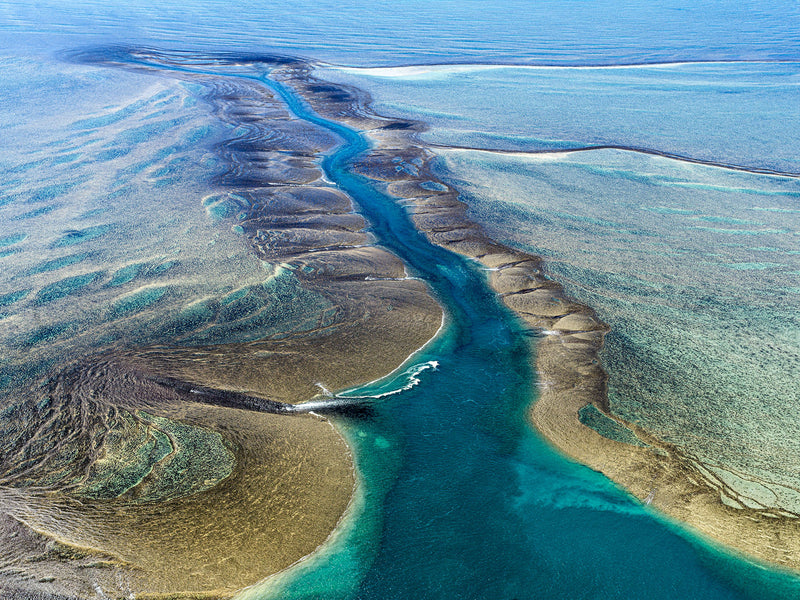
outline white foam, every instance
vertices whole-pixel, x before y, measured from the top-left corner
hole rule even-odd
[[[373,385],[382,380],[387,380],[405,368],[413,360],[415,356],[421,353],[438,338],[445,328],[447,321],[447,314],[443,311],[440,325],[435,334],[419,348],[410,353],[408,357],[397,367],[387,374],[372,381],[357,387],[361,388]],[[347,392],[358,388],[351,388],[353,389],[343,391],[342,394],[346,394]]]
[[[319,388],[320,388],[324,396],[331,398],[335,395],[327,389],[322,383],[318,382],[315,385]]]
[[[438,75],[447,75],[455,73],[511,68],[517,68],[513,66],[477,64],[465,64],[461,65],[415,65],[391,67],[328,67],[345,73],[367,75],[376,77],[393,78],[420,78]]]
[[[366,281],[397,281],[418,280],[422,280],[417,277],[408,276],[400,277],[383,277],[367,276],[363,279]]]
[[[421,382],[419,375],[426,370],[437,370],[439,366],[439,362],[435,360],[431,360],[426,362],[414,365],[408,368],[403,374],[407,376],[406,383],[400,387],[383,393],[371,395],[337,395],[335,398],[342,399],[378,399],[398,394],[411,389],[416,386]],[[347,394],[347,392],[342,393]]]

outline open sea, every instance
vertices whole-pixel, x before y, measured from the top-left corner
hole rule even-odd
[[[163,321],[180,318],[194,303],[262,283],[270,274],[242,242],[233,212],[208,195],[207,185],[222,169],[210,147],[232,133],[198,102],[189,83],[62,60],[67,51],[120,44],[202,52],[281,53],[319,61],[319,76],[366,89],[378,113],[425,121],[439,176],[459,189],[472,217],[501,242],[544,257],[549,274],[612,327],[603,352],[612,412],[681,449],[753,505],[800,514],[800,244],[800,6],[797,2],[612,0],[341,2],[295,0],[276,4],[247,0],[0,2],[0,341],[0,385],[6,398],[22,393],[67,356],[126,344],[164,344],[170,340]],[[535,380],[519,322],[497,302],[475,264],[426,243],[397,205],[347,171],[347,160],[367,146],[361,133],[318,117],[283,88],[277,88],[295,115],[330,130],[346,141],[325,163],[326,175],[354,197],[375,235],[428,283],[449,316],[438,337],[389,378],[342,394],[379,397],[374,421],[338,423],[352,448],[361,482],[354,504],[336,532],[312,557],[246,591],[240,598],[425,599],[800,598],[800,578],[734,554],[644,507],[601,475],[558,455],[526,422],[525,411]],[[220,328],[211,338],[180,340],[183,345],[249,341],[275,333],[274,320],[246,330]],[[319,308],[309,296],[276,327],[303,331]]]

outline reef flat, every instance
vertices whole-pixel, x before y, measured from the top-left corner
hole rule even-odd
[[[0,591],[4,597],[35,598],[222,598],[283,569],[317,549],[339,522],[352,496],[355,480],[349,448],[323,416],[252,410],[260,397],[265,407],[302,402],[321,395],[321,389],[341,389],[374,380],[395,368],[439,330],[443,312],[421,281],[408,276],[400,259],[377,245],[348,197],[325,178],[318,161],[340,141],[325,131],[289,116],[280,100],[255,80],[237,76],[238,61],[195,56],[191,68],[177,69],[169,56],[150,52],[117,54],[111,49],[72,57],[99,68],[122,68],[154,76],[169,90],[179,81],[191,89],[223,132],[210,149],[222,167],[196,200],[196,211],[226,232],[209,253],[242,247],[256,268],[241,285],[198,297],[181,291],[190,278],[214,278],[215,272],[186,273],[179,253],[172,263],[136,262],[84,274],[91,252],[47,260],[35,275],[61,277],[56,285],[42,283],[40,291],[7,297],[6,342],[15,350],[4,361],[3,461],[0,465]],[[121,226],[76,231],[65,238],[70,246],[121,242]],[[29,318],[31,307],[47,304],[52,324]],[[65,316],[77,310],[91,315],[89,320],[64,325]],[[154,283],[156,275],[182,273],[174,285]],[[95,114],[95,122],[114,122],[118,114]],[[62,269],[84,269],[66,278]]]
[[[339,83],[313,81],[315,77],[325,78],[324,69],[310,78],[305,74],[292,83],[318,112],[367,132],[375,149],[354,166],[363,175],[383,180],[385,190],[407,206],[417,226],[432,242],[475,259],[488,270],[490,284],[508,306],[531,327],[534,362],[540,388],[533,394],[530,419],[540,432],[562,452],[617,481],[641,501],[686,524],[702,534],[745,555],[795,570],[800,569],[799,517],[775,498],[793,497],[793,490],[737,476],[707,463],[684,448],[657,438],[645,429],[612,413],[608,405],[607,378],[600,359],[607,327],[590,308],[567,297],[562,287],[546,273],[546,266],[539,257],[497,244],[478,224],[470,220],[456,190],[438,178],[434,150],[416,136],[426,128],[423,124],[399,118],[390,122],[370,110],[370,98],[364,91]]]
[[[13,347],[25,349],[3,364],[3,374],[26,370],[30,375],[5,377],[13,402],[4,413],[4,458],[0,483],[1,591],[11,597],[225,598],[312,553],[338,523],[349,502],[355,480],[347,447],[327,420],[280,408],[318,396],[321,386],[335,390],[374,380],[393,369],[438,331],[443,313],[422,282],[409,275],[398,257],[378,245],[349,197],[324,175],[322,160],[340,142],[332,132],[295,117],[269,87],[269,79],[291,89],[322,116],[366,133],[375,144],[352,168],[408,208],[416,226],[435,244],[478,260],[496,294],[526,323],[540,388],[531,391],[531,420],[560,450],[617,480],[639,498],[724,543],[755,556],[797,569],[793,516],[730,497],[732,492],[688,455],[609,413],[600,353],[607,328],[589,307],[569,299],[539,258],[498,244],[467,216],[457,191],[436,175],[435,154],[415,137],[424,124],[375,115],[364,91],[322,80],[311,63],[286,57],[157,52],[149,49],[111,48],[72,55],[80,63],[144,74],[169,86],[182,81],[224,130],[210,150],[224,168],[204,186],[193,207],[223,232],[213,252],[245,249],[244,255],[230,253],[229,266],[251,259],[261,275],[198,297],[179,296],[171,282],[214,277],[215,272],[189,273],[179,260],[131,260],[112,269],[91,263],[99,245],[117,237],[121,226],[100,222],[63,232],[49,247],[57,253],[27,271],[37,284],[0,297],[14,330]],[[26,308],[52,307],[53,322],[25,322]],[[74,305],[101,317],[78,326],[65,317]],[[0,246],[15,249],[27,240],[4,231]],[[33,192],[34,204],[57,193],[46,188]],[[95,115],[96,122],[120,118],[114,113]],[[19,218],[44,218],[25,208]]]

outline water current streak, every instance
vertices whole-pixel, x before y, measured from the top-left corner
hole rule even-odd
[[[476,151],[504,155],[553,155],[608,150],[616,150],[666,158],[682,162],[720,168],[749,173],[794,178],[800,178],[800,172],[784,171],[702,159],[662,151],[654,149],[633,146],[609,144],[571,147],[571,148],[539,150],[526,150],[504,149],[470,146],[440,144],[433,142],[427,142],[428,147],[450,150]]]

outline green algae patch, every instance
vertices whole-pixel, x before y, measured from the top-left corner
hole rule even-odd
[[[2,295],[0,295],[0,307],[8,306],[18,301],[23,299],[28,296],[32,289],[24,289]]]
[[[125,156],[129,154],[132,150],[132,148],[126,147],[121,147],[119,148],[111,148],[100,152],[96,155],[95,159],[101,162],[105,162],[117,159]]]
[[[142,311],[155,303],[162,298],[169,288],[165,285],[160,287],[144,287],[117,299],[113,304],[111,308],[111,312],[112,318],[122,317]]]
[[[221,435],[216,432],[138,411],[135,415],[122,411],[104,438],[102,456],[93,463],[86,480],[77,491],[80,495],[95,499],[112,499],[124,496],[139,502],[154,502],[175,499],[203,491],[216,485],[231,474],[235,465],[235,456],[227,447]]]
[[[97,208],[86,211],[77,216],[77,219],[83,220],[99,216],[109,211],[110,208],[104,207],[102,208]],[[128,191],[124,189],[114,191],[106,195],[107,199],[112,199],[123,195]]]
[[[92,272],[59,280],[42,288],[37,294],[35,300],[36,304],[42,304],[68,296],[78,293],[96,280],[101,276],[102,272]]]
[[[153,266],[149,269],[149,273],[155,275],[160,275],[170,270],[179,264],[179,262],[174,260],[170,260]]]
[[[787,266],[782,263],[768,262],[746,262],[742,263],[736,263],[724,265],[726,267],[735,270],[762,270],[778,268]]]
[[[14,194],[10,195],[0,195],[0,207],[10,204],[14,202],[19,198],[19,194]]]
[[[438,191],[445,192],[449,189],[446,186],[439,182],[435,181],[425,181],[419,184],[423,189],[430,191]]]
[[[147,420],[154,426],[168,435],[174,446],[174,451],[163,460],[154,466],[152,473],[140,486],[135,498],[140,501],[162,501],[200,492],[216,485],[232,473],[235,462],[234,454],[227,448],[221,435],[216,432],[140,412],[139,416]]]
[[[578,410],[580,422],[606,438],[631,445],[643,447],[646,446],[634,433],[619,423],[605,415],[592,404],[589,404]]]
[[[187,167],[189,162],[186,157],[178,157],[171,160],[165,165],[151,171],[150,176],[157,178],[173,177],[178,175]]]
[[[75,162],[84,156],[79,152],[72,152],[74,153],[63,154],[65,155],[55,156],[51,161],[53,165],[58,165],[67,163],[71,162]]]
[[[653,207],[643,207],[643,209],[657,214],[666,215],[679,215],[690,216],[697,215],[699,211],[696,210],[679,208],[662,206],[657,206]]]
[[[141,277],[156,276],[162,275],[179,264],[179,261],[171,260],[157,264],[153,264],[145,262],[134,263],[124,266],[116,271],[107,285],[111,287],[121,286],[134,280]]]
[[[82,243],[99,238],[107,234],[111,229],[112,225],[99,225],[79,230],[68,230],[57,240],[51,244],[52,248],[66,247]]]
[[[791,232],[785,229],[768,228],[762,229],[734,229],[720,228],[701,226],[696,226],[691,228],[693,229],[714,234],[741,235],[753,236],[758,235],[783,235]]]
[[[264,295],[259,293],[257,288],[252,287],[245,290],[244,294],[240,295],[236,298],[226,302],[224,307],[220,310],[219,317],[219,322],[231,322],[246,318],[254,314],[268,305],[270,299]]]
[[[22,342],[22,346],[33,346],[41,343],[50,341],[67,332],[73,329],[75,324],[70,322],[65,322],[39,328],[30,333]]]
[[[223,305],[227,305],[232,303],[246,296],[249,292],[249,288],[243,288],[234,291],[227,295],[228,296],[223,297],[221,301]]]
[[[202,204],[208,215],[215,223],[227,218],[231,218],[238,215],[241,217],[241,211],[250,207],[251,203],[248,199],[238,194],[232,193],[221,195],[211,195],[206,197],[202,200]]]
[[[709,216],[700,216],[694,217],[694,219],[711,223],[715,223],[733,225],[760,226],[763,226],[763,223],[755,221],[723,216],[717,216],[711,215]]]
[[[15,221],[20,220],[25,220],[45,215],[50,213],[57,209],[62,205],[59,204],[52,204],[20,214],[11,219]]]
[[[265,282],[234,290],[219,299],[207,299],[190,304],[178,315],[166,323],[160,335],[167,335],[182,344],[199,345],[253,341],[271,336],[284,336],[329,325],[336,310],[335,306],[321,294],[303,287],[291,271],[284,269],[279,270]]]
[[[183,117],[173,119],[155,122],[130,128],[123,131],[119,134],[117,138],[121,143],[128,144],[137,144],[144,143],[177,127],[185,123],[188,119]]]
[[[89,177],[83,177],[78,181],[66,183],[62,183],[49,185],[39,188],[33,192],[27,201],[30,203],[43,202],[51,201],[61,196],[66,194],[86,181]]]
[[[233,217],[236,213],[239,207],[233,203],[229,201],[227,197],[213,196],[209,198],[206,198],[203,202],[206,212],[213,222],[217,222],[223,219]]]
[[[104,455],[93,463],[86,481],[79,490],[80,495],[97,499],[111,499],[119,497],[143,481],[145,477],[151,473],[154,465],[175,451],[168,436],[161,431],[150,426],[147,422],[137,419],[129,413],[120,412],[119,417],[107,433],[103,442]]]
[[[159,338],[167,337],[172,338],[181,337],[195,331],[207,323],[214,319],[217,313],[217,307],[218,303],[210,300],[201,300],[190,304],[183,309],[177,316],[167,322],[160,331],[158,335]]]
[[[21,233],[0,238],[0,248],[4,248],[21,242],[25,240],[29,235],[26,233]]]
[[[125,266],[116,271],[109,282],[108,285],[113,287],[122,285],[133,281],[142,271],[148,265],[145,263],[134,263]]]
[[[117,123],[134,114],[138,111],[146,106],[146,101],[142,100],[138,100],[130,104],[117,110],[104,115],[77,120],[70,125],[70,128],[74,130],[93,130]]]
[[[203,126],[195,127],[186,133],[183,137],[183,144],[186,145],[192,146],[211,136],[215,131],[208,125]]]

